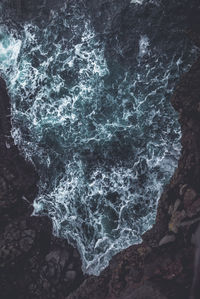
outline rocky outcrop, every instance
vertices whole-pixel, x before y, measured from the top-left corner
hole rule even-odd
[[[81,262],[77,250],[68,245],[67,241],[56,238],[52,234],[52,228],[50,220],[46,217],[35,217],[31,216],[32,210],[32,203],[37,193],[37,175],[33,167],[20,156],[18,150],[14,144],[10,134],[11,127],[10,110],[10,100],[7,94],[5,82],[0,78],[0,149],[1,153],[0,158],[0,259],[0,295],[2,299],[18,298],[22,299],[33,298],[65,298],[72,291],[77,288],[82,281],[84,277],[81,270]]]

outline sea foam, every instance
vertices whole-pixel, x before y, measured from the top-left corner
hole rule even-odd
[[[34,202],[34,215],[48,215],[52,220],[54,234],[67,239],[72,244],[77,247],[81,255],[84,273],[98,275],[107,266],[112,256],[128,246],[141,242],[141,235],[153,225],[155,219],[157,203],[164,185],[168,182],[176,167],[180,154],[180,127],[177,120],[177,116],[166,97],[172,92],[175,80],[179,75],[182,64],[182,49],[178,49],[172,58],[166,59],[165,55],[158,55],[151,46],[151,40],[143,33],[138,41],[138,51],[137,64],[122,72],[118,65],[114,75],[109,68],[109,57],[105,55],[105,44],[96,34],[88,18],[78,7],[74,6],[70,15],[65,8],[56,13],[52,11],[49,23],[41,26],[27,22],[20,33],[1,25],[0,44],[0,70],[7,82],[12,106],[12,136],[21,151],[35,166],[40,178],[38,185],[39,193]]]

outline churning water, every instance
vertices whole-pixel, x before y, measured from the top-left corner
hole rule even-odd
[[[35,166],[40,178],[38,195],[34,203],[34,215],[48,215],[52,220],[55,235],[65,238],[78,249],[81,255],[84,272],[97,275],[107,266],[112,256],[130,245],[141,242],[141,235],[153,225],[155,219],[157,203],[163,187],[169,180],[175,170],[180,153],[180,129],[175,112],[169,102],[169,96],[173,90],[176,80],[192,60],[194,55],[190,45],[175,44],[173,55],[164,53],[159,55],[147,34],[141,33],[137,43],[138,51],[135,64],[126,68],[116,65],[114,70],[109,68],[109,55],[105,56],[105,43],[95,31],[88,15],[75,1],[71,7],[65,6],[58,10],[52,11],[47,21],[39,23],[25,22],[19,29],[2,21],[0,28],[0,63],[1,75],[6,79],[12,102],[12,136],[25,157],[31,161]],[[131,1],[131,6],[142,5],[142,1]],[[187,52],[187,61],[183,60]]]

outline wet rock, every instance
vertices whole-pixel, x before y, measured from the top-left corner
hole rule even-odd
[[[170,231],[176,233],[178,233],[178,230],[182,220],[186,217],[186,213],[183,209],[182,211],[178,211],[174,213],[173,214],[171,218],[168,226],[169,230]]]
[[[65,275],[65,278],[68,280],[74,280],[76,277],[76,272],[72,270],[68,271],[67,271]]]
[[[3,204],[2,201],[4,199],[7,192],[7,185],[5,179],[2,177],[0,177],[0,205]]]
[[[185,192],[188,185],[186,184],[182,185],[180,185],[180,191],[179,192],[180,196],[183,196]]]
[[[181,200],[179,199],[177,199],[174,205],[173,213],[174,211],[175,213],[178,209],[181,203]]]
[[[174,242],[176,238],[175,239],[175,235],[167,235],[163,237],[159,243],[159,247],[160,246],[170,243]]]
[[[75,266],[71,263],[72,264],[69,264],[67,268],[68,270],[72,270],[74,267]]]
[[[194,274],[192,286],[191,288],[190,299],[194,299],[199,298],[200,291],[199,286],[199,278],[200,254],[200,226],[199,224],[194,234],[193,235],[193,241],[192,239],[194,246],[195,244],[195,249],[194,270]]]
[[[20,241],[20,248],[25,252],[29,251],[29,248],[30,250],[32,243],[33,245],[33,238],[29,237],[25,237],[21,240]]]
[[[81,269],[81,262],[79,256],[73,258],[73,248],[64,240],[54,237],[52,233],[52,226],[50,220],[46,217],[31,217],[32,211],[32,202],[36,196],[37,192],[37,182],[38,178],[32,166],[25,161],[14,144],[10,134],[10,125],[9,98],[6,91],[5,83],[0,77],[0,149],[1,153],[0,158],[0,295],[1,299],[14,298],[26,299],[55,298],[63,299],[83,281],[83,275]],[[76,273],[76,280],[68,280],[66,288],[65,274],[69,260],[74,266]],[[12,146],[8,149],[5,145],[8,137]]]
[[[196,215],[200,212],[200,198],[196,200],[192,203],[192,204],[188,206],[186,212],[188,216],[189,218],[190,216],[190,218],[195,216]]]
[[[134,290],[128,290],[118,299],[167,299],[160,291],[159,289],[154,286],[154,285],[149,282],[145,282],[143,285],[138,288]]]
[[[168,258],[162,262],[162,267],[161,265],[162,273],[164,279],[171,280],[178,276],[183,270],[183,266],[180,260],[173,260],[169,258],[168,260]]]
[[[200,224],[199,224],[196,229],[194,233],[192,235],[191,239],[191,243],[197,247],[200,247]]]
[[[77,249],[74,248],[73,253],[73,258],[76,259],[80,259],[80,255]]]
[[[190,220],[184,221],[180,224],[180,227],[190,227],[194,224],[200,221],[200,217],[198,217],[196,218]]]
[[[184,207],[186,210],[188,206],[190,206],[195,199],[197,195],[196,191],[192,189],[187,189],[184,195]]]
[[[44,281],[43,284],[43,286],[44,290],[48,290],[50,287],[50,283],[48,281]]]
[[[54,284],[58,282],[61,278],[63,271],[69,259],[69,254],[66,250],[60,249],[62,250],[57,249],[50,252],[45,258],[45,263],[42,269],[41,273],[41,277],[42,279],[46,279],[52,283]]]
[[[168,214],[172,215],[173,214],[176,212],[181,204],[181,200],[179,199],[177,199],[174,204],[175,205],[170,205],[168,212]]]
[[[63,268],[68,261],[69,257],[69,252],[68,254],[67,250],[56,250],[51,252],[45,257],[45,259],[47,262],[54,261],[57,263],[60,263]]]
[[[168,214],[171,215],[173,214],[174,206],[172,205],[170,205],[168,210]]]
[[[16,223],[15,225],[8,225],[4,233],[1,237],[0,244],[0,258],[1,266],[8,264],[12,262],[17,258],[28,252],[32,247],[34,243],[35,237],[35,233],[33,230],[29,230],[21,231],[19,227],[19,224]]]

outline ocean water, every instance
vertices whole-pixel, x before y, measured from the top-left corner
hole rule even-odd
[[[113,58],[105,54],[106,43],[95,30],[85,7],[80,5],[75,1],[70,7],[66,5],[56,10],[52,10],[47,20],[42,22],[25,21],[18,31],[15,23],[1,21],[0,30],[0,72],[7,82],[12,108],[12,135],[22,154],[33,163],[39,175],[39,193],[34,202],[34,215],[48,215],[52,221],[54,234],[66,239],[80,251],[83,271],[89,274],[98,275],[108,264],[113,255],[133,244],[141,243],[141,235],[151,227],[155,220],[157,203],[164,186],[168,183],[177,166],[181,148],[180,143],[181,132],[178,117],[170,103],[169,98],[179,77],[189,66],[194,59],[195,51],[189,42],[174,45],[174,52],[159,54],[148,34],[141,33],[137,42],[137,53],[134,64],[124,68],[120,63],[115,65],[115,69],[109,67]],[[142,1],[131,1],[131,5],[142,5]]]

